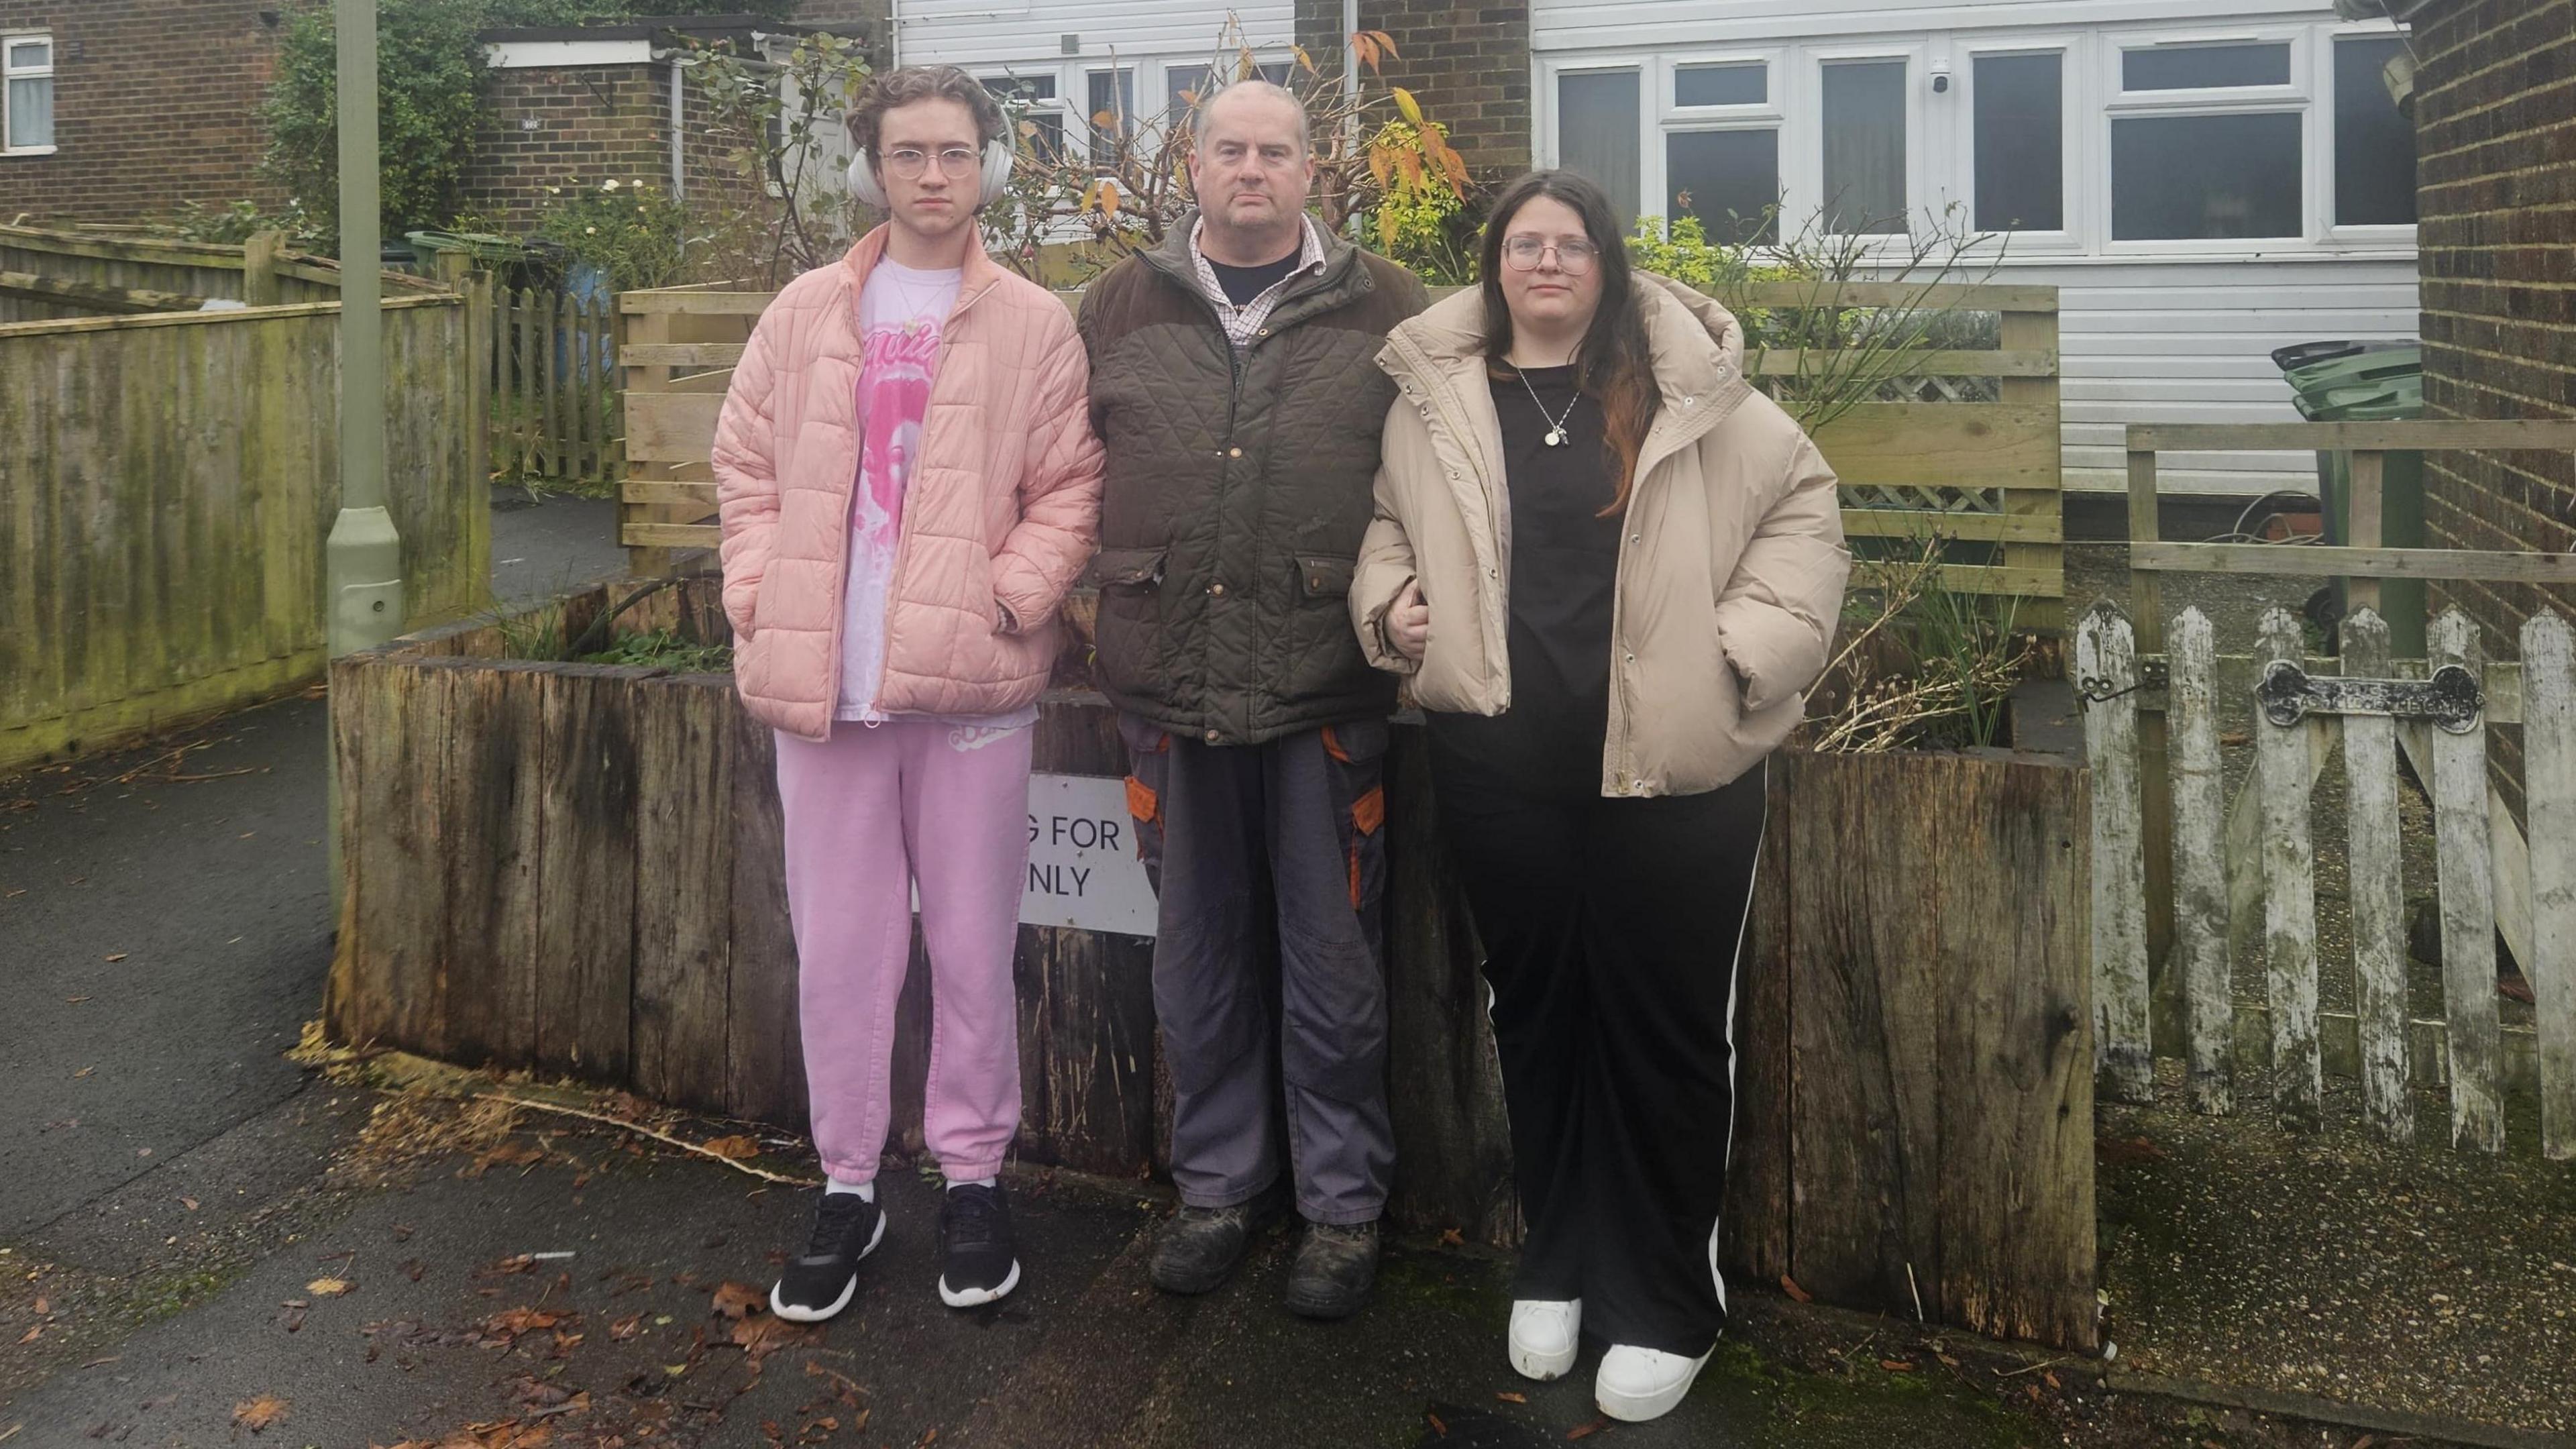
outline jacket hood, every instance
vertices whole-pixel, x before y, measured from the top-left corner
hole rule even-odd
[[[1724,387],[1743,387],[1743,330],[1734,315],[1714,299],[1670,278],[1641,271],[1633,273],[1633,297],[1645,315],[1649,348],[1657,384],[1667,399],[1713,396]],[[1482,366],[1485,318],[1482,288],[1471,287],[1460,290],[1394,330],[1379,358],[1381,367],[1399,378],[1416,375],[1423,366],[1450,373],[1469,363]]]

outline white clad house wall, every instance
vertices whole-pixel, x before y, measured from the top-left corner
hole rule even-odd
[[[2417,278],[2413,259],[2373,261],[2301,258],[2257,261],[2187,261],[2094,265],[2029,263],[2007,266],[1995,280],[2057,285],[2061,290],[2062,412],[2066,482],[2070,490],[2126,491],[2125,426],[2134,423],[2298,421],[2287,384],[2269,355],[2274,348],[2321,339],[2410,340],[2417,334]],[[2159,458],[2159,481],[2167,493],[2251,495],[2284,488],[2314,490],[2314,460],[2305,453],[2174,454]]]
[[[1532,0],[1534,151],[1543,164],[1607,166],[1636,174],[1600,177],[1652,216],[1676,209],[1688,145],[1714,143],[1710,132],[1775,130],[1777,187],[1789,229],[1816,215],[1826,200],[1824,90],[1833,67],[1857,62],[1903,62],[1904,94],[1884,98],[1890,128],[1900,106],[1905,139],[1902,192],[1912,216],[1955,206],[1959,226],[1976,227],[1978,58],[2059,55],[2063,213],[2049,230],[2015,230],[1993,281],[2060,286],[2065,463],[2070,490],[2125,489],[2124,427],[2136,422],[2296,420],[2272,348],[2311,340],[2412,340],[2418,329],[2414,226],[2352,219],[2361,203],[2338,203],[2338,102],[2370,99],[2338,57],[2394,48],[2387,22],[2344,22],[2321,0],[1696,0]],[[2114,129],[2123,118],[2297,116],[2295,215],[2270,214],[2273,235],[2136,240],[2114,223]],[[2314,458],[2305,454],[2170,455],[2159,472],[2169,492],[2247,495],[2314,485]],[[2225,46],[2269,48],[2283,73],[2227,86],[2150,85],[2126,69],[2131,52],[2161,50],[2197,84]],[[1603,162],[1602,116],[1632,73],[1639,134]],[[1734,66],[1762,67],[1768,90],[1683,92],[1682,77]],[[1591,137],[1580,133],[1568,80],[1589,88]]]
[[[1024,75],[1084,65],[1140,66],[1157,73],[1138,76],[1139,97],[1161,96],[1158,67],[1163,64],[1205,64],[1215,52],[1229,15],[1240,22],[1243,37],[1265,57],[1287,51],[1294,38],[1294,0],[1263,0],[1234,6],[1178,4],[1165,0],[901,0],[896,7],[895,40],[898,61],[905,64],[947,63],[978,71]]]

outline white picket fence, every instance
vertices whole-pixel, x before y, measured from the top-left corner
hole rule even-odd
[[[2454,1146],[2500,1152],[2507,1090],[2539,1095],[2545,1155],[2576,1160],[2576,633],[2554,612],[2533,617],[2521,632],[2519,664],[2487,664],[2476,625],[2453,609],[2430,629],[2427,661],[2391,661],[2386,623],[2365,608],[2343,621],[2339,660],[2308,661],[2297,615],[2270,611],[2251,657],[2220,658],[2209,619],[2193,608],[2172,621],[2166,658],[2141,657],[2130,620],[2104,603],[2078,627],[2077,672],[2093,776],[2093,933],[2097,1058],[2103,1092],[2122,1101],[2152,1101],[2157,1054],[2183,1060],[2188,1104],[2205,1113],[2231,1112],[2239,1060],[2269,1056],[2274,1114],[2285,1127],[2322,1126],[2326,1072],[2359,1079],[2365,1128],[2389,1142],[2414,1139],[2413,1084],[2447,1089]],[[2311,791],[2340,744],[2346,779],[2354,1010],[2321,1012]],[[2400,751],[2429,790],[2435,825],[2444,1016],[2420,1021],[2408,1010]],[[2169,969],[2180,979],[2179,1043],[2156,1041],[2149,985],[2147,855],[2169,841],[2173,908]],[[2256,767],[2232,807],[2224,796],[2218,707],[2225,690],[2253,693]],[[2488,782],[2486,727],[2518,723],[2523,730],[2528,844]],[[2537,997],[2534,1029],[2500,1028],[2494,942],[2500,925]],[[2263,1005],[2238,1005],[2233,971],[2261,972]]]

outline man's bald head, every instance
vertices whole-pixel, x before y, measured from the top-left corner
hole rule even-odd
[[[1227,123],[1249,123],[1256,126],[1271,118],[1291,116],[1300,147],[1311,151],[1311,124],[1305,105],[1293,91],[1267,80],[1252,78],[1234,81],[1211,93],[1198,106],[1194,127],[1197,147],[1204,150],[1212,134]]]

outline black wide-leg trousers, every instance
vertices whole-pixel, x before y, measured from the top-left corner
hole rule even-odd
[[[1584,1328],[1604,1340],[1697,1357],[1709,1351],[1727,1318],[1715,1251],[1733,1121],[1732,1022],[1737,963],[1766,816],[1765,767],[1711,793],[1638,799],[1539,793],[1435,743],[1432,775],[1441,825],[1483,945],[1526,1237],[1514,1297],[1582,1301]]]

